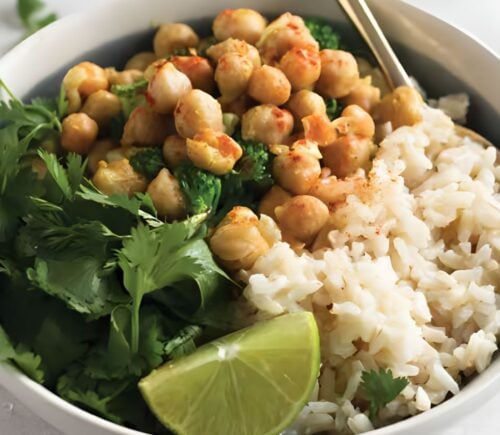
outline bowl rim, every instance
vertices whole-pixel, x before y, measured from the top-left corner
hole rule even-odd
[[[497,389],[500,385],[500,358],[497,351],[491,363],[484,372],[477,374],[471,382],[461,389],[459,393],[426,411],[397,422],[367,432],[374,435],[395,435],[404,433],[404,431],[430,428],[434,422],[445,416],[458,415],[468,406],[474,403],[476,409],[479,402],[484,403],[495,395]],[[112,422],[86,411],[79,407],[65,400],[50,390],[30,378],[9,362],[0,362],[0,385],[7,389],[13,395],[19,397],[23,395],[20,389],[34,397],[39,401],[44,401],[75,419],[118,435],[148,435],[147,433],[138,431]],[[56,31],[71,31],[72,22],[90,18],[92,14],[109,9],[116,5],[121,4],[120,0],[111,0],[84,11],[70,14],[48,25],[15,46],[0,58],[0,71],[2,64],[9,62],[23,52],[29,50],[51,32]],[[469,32],[458,25],[449,23],[425,10],[404,1],[394,0],[387,0],[383,3],[391,3],[397,7],[407,8],[411,13],[425,16],[425,20],[433,20],[449,31],[463,34],[479,48],[500,62],[500,56],[488,45]],[[32,411],[43,419],[46,418],[33,406]],[[368,0],[370,4],[376,0]]]

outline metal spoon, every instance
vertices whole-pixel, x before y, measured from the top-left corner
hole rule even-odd
[[[344,10],[367,44],[375,57],[390,87],[394,89],[399,86],[405,86],[414,87],[413,83],[398,59],[368,6],[364,0],[337,0],[340,5]],[[494,145],[485,138],[477,133],[465,127],[455,124],[455,132],[460,136],[469,138],[487,147]]]

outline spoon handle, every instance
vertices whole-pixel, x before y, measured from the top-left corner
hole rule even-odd
[[[364,0],[337,0],[349,17],[373,53],[389,85],[393,89],[399,86],[409,86],[414,87],[408,75],[396,56],[374,17]]]

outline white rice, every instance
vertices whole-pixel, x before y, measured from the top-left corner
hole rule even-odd
[[[438,109],[425,108],[423,122],[412,127],[403,127],[390,134],[381,144],[369,173],[367,194],[348,196],[345,204],[333,212],[332,221],[336,229],[328,234],[330,247],[313,253],[295,253],[287,243],[279,242],[245,274],[248,284],[243,294],[258,310],[258,316],[264,318],[301,310],[309,310],[315,313],[321,336],[322,367],[317,394],[301,414],[289,433],[314,433],[320,431],[335,433],[360,433],[373,429],[366,410],[362,412],[356,405],[359,401],[361,374],[366,369],[391,368],[395,376],[409,377],[410,383],[397,398],[378,414],[385,423],[427,410],[458,391],[466,375],[483,371],[488,365],[497,347],[495,335],[499,332],[500,314],[495,288],[500,276],[500,201],[499,191],[500,168],[495,166],[497,152],[456,136],[452,121]]]

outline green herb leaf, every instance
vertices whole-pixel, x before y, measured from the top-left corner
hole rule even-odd
[[[53,13],[40,17],[39,14],[45,6],[42,0],[17,0],[17,9],[20,20],[27,31],[27,36],[36,31],[57,20],[57,15]]]
[[[369,409],[369,416],[372,421],[376,418],[378,411],[384,407],[398,396],[401,392],[409,383],[408,378],[394,378],[391,369],[380,369],[378,372],[374,370],[363,372],[361,385],[366,397],[370,402]]]

